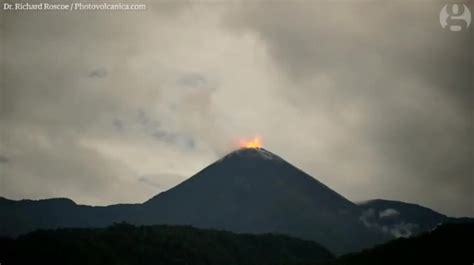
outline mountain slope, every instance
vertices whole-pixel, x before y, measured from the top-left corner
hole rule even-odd
[[[474,223],[472,219],[442,225],[433,230],[411,238],[401,238],[359,253],[344,255],[336,260],[322,264],[329,265],[374,265],[382,264],[386,265],[413,264],[463,264],[470,265],[474,263],[474,253],[472,250],[472,240],[474,237]]]
[[[20,200],[18,201],[10,200],[0,197],[0,236],[5,236],[14,237],[38,229],[46,229],[62,227],[104,227],[116,222],[129,220],[131,216],[135,216],[141,213],[140,208],[140,204],[120,204],[108,206],[94,206],[79,205],[70,199],[60,198],[40,200]]]
[[[204,230],[180,226],[145,226],[137,227],[125,224],[116,224],[108,228],[43,230],[33,232],[15,239],[0,239],[0,260],[5,264],[94,264],[163,264],[167,265],[178,264],[237,265],[264,264],[309,264],[328,260],[334,258],[331,253],[316,243],[279,235],[250,235],[211,230]]]
[[[235,151],[173,188],[152,198],[143,205],[147,209],[143,212],[148,214],[145,219],[134,221],[141,223],[187,224],[204,228],[216,228],[238,232],[261,233],[269,232],[286,234],[317,241],[337,253],[357,250],[381,241],[382,237],[366,228],[359,219],[361,210],[354,204],[329,188],[279,157],[261,148],[247,148]]]
[[[419,234],[425,231],[429,231],[448,219],[448,217],[432,210],[428,208],[413,204],[396,201],[377,199],[358,204],[363,211],[362,216],[362,220],[366,225],[375,229],[379,229],[386,233],[392,234],[396,237],[406,237]]]
[[[357,251],[391,239],[398,236],[384,226],[412,221],[419,226],[419,231],[427,231],[444,216],[434,214],[432,218],[425,219],[417,216],[419,210],[423,217],[427,212],[427,208],[406,207],[400,203],[393,205],[385,201],[374,201],[367,204],[356,205],[310,176],[274,154],[262,148],[244,148],[231,153],[202,170],[184,182],[165,192],[159,194],[142,204],[125,204],[97,207],[78,205],[67,199],[54,199],[35,201],[28,200],[14,201],[0,198],[0,235],[15,236],[40,228],[73,227],[104,227],[116,222],[124,221],[140,225],[168,224],[173,225],[190,225],[201,228],[211,228],[250,233],[279,233],[316,241],[338,254]],[[388,209],[396,210],[402,213],[403,219],[380,218],[380,213]],[[367,216],[369,209],[377,218]],[[383,213],[390,215],[393,211]]]

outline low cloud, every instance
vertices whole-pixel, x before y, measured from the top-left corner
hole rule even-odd
[[[383,219],[385,219],[389,217],[398,216],[399,212],[393,209],[388,209],[378,212],[372,208],[365,211],[361,214],[360,220],[367,228],[377,230],[384,233],[388,234],[396,238],[405,237],[409,237],[415,234],[418,229],[419,231],[419,224],[409,223],[402,221],[395,223],[386,224]]]
[[[378,214],[379,218],[388,218],[400,215],[400,214],[397,210],[389,208],[379,212]]]

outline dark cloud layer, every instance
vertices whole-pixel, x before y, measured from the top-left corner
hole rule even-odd
[[[444,2],[412,1],[373,1],[221,2],[166,2],[148,3],[148,10],[143,12],[30,12],[2,13],[0,32],[2,37],[0,127],[0,165],[2,184],[0,195],[13,198],[70,197],[81,203],[99,204],[142,201],[179,182],[234,148],[239,138],[261,135],[267,148],[288,160],[350,199],[363,200],[379,197],[419,203],[451,215],[474,215],[472,191],[474,185],[472,148],[473,144],[472,27],[460,33],[441,29],[438,16]]]
[[[379,195],[397,198],[401,192],[407,198],[435,204],[442,209],[456,208],[458,213],[473,213],[473,198],[470,191],[474,186],[472,147],[474,133],[472,123],[473,112],[472,55],[473,48],[472,29],[458,34],[441,30],[437,22],[439,10],[446,3],[426,2],[342,2],[334,3],[316,1],[299,3],[245,4],[230,23],[232,28],[256,33],[266,44],[270,55],[283,74],[295,85],[281,90],[294,104],[318,113],[324,113],[339,123],[338,128],[346,131],[345,135],[351,143],[333,154],[334,160],[360,145],[367,145],[374,159],[358,166],[373,168],[373,180],[384,186]],[[360,115],[355,122],[344,114],[348,107],[352,115]]]

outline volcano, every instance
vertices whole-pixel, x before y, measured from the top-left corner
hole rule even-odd
[[[173,225],[189,225],[199,228],[210,228],[242,233],[269,233],[284,234],[317,242],[337,254],[356,251],[393,238],[393,236],[383,232],[381,228],[386,222],[379,225],[370,225],[363,217],[369,206],[356,205],[311,176],[287,162],[282,158],[260,147],[240,148],[230,153],[202,170],[185,181],[141,204],[124,204],[101,207],[94,207],[79,205],[68,199],[52,199],[36,201],[27,200],[15,201],[0,198],[0,235],[16,236],[40,228],[73,227],[102,227],[121,221],[142,225],[168,224]],[[405,213],[401,207],[398,212]]]
[[[354,204],[315,179],[287,162],[278,156],[262,148],[243,148],[229,154],[212,164],[177,186],[152,198],[143,205],[160,212],[166,217],[166,222],[179,222],[184,219],[189,223],[207,226],[219,225],[223,228],[232,228],[238,231],[267,230],[289,228],[290,224],[283,221],[288,217],[295,218],[302,218],[306,215],[318,214],[322,217],[327,218],[334,214],[348,214],[358,209]]]
[[[367,229],[359,220],[360,210],[358,206],[315,179],[278,156],[262,148],[242,148],[231,153],[212,164],[177,186],[152,198],[143,204],[145,216],[137,223],[153,224],[158,223],[191,225],[202,228],[215,228],[237,232],[254,233],[273,233],[286,234],[318,242],[338,253],[356,250],[373,244],[381,236]]]

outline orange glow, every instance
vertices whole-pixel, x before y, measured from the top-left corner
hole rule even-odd
[[[252,139],[243,139],[239,141],[239,146],[243,148],[261,148],[263,145],[261,138],[258,136],[257,136]]]

